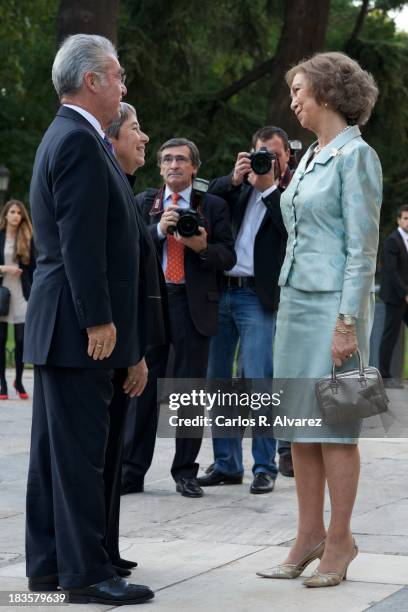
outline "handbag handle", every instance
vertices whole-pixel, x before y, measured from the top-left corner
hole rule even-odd
[[[365,378],[364,369],[361,354],[358,347],[356,351],[358,359],[358,363],[360,378]],[[333,361],[331,377],[332,379],[332,383],[336,383],[337,382],[336,375],[336,365]]]

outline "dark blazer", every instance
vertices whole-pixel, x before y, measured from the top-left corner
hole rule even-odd
[[[406,294],[408,296],[408,253],[402,237],[397,229],[384,240],[383,255],[383,265],[380,292],[380,297],[384,302],[396,305],[400,305],[404,303]]]
[[[33,241],[31,241],[30,248],[30,259],[28,264],[24,264],[18,256],[17,262],[22,272],[20,277],[22,286],[23,297],[27,300],[29,299],[32,284],[33,280],[33,274],[35,267],[35,257],[34,246]],[[5,230],[0,230],[0,266],[4,264],[4,254],[5,238],[6,234]],[[0,277],[0,287],[3,282],[3,277]]]
[[[227,206],[221,198],[207,194],[202,197],[202,213],[207,222],[208,242],[208,255],[204,261],[192,249],[186,248],[184,260],[187,298],[191,317],[198,332],[206,336],[216,335],[218,330],[218,310],[220,295],[220,275],[223,270],[229,270],[235,265],[236,259]],[[161,262],[164,240],[159,239],[157,233],[157,226],[163,212],[162,210],[151,216],[151,200],[146,199],[146,191],[136,196],[137,203],[149,228]]]
[[[264,201],[267,211],[256,236],[254,247],[254,267],[255,287],[257,295],[264,308],[273,311],[277,310],[279,301],[279,291],[278,282],[280,270],[284,259],[287,239],[287,233],[283,223],[280,207],[280,191],[275,189]],[[234,187],[231,182],[232,174],[215,179],[210,183],[209,191],[225,199],[229,205],[234,239],[237,238],[253,188],[249,184],[243,183],[239,187]]]
[[[144,328],[147,346],[158,346],[167,342],[169,331],[169,319],[166,286],[161,264],[156,247],[153,241],[148,227],[141,215],[135,198],[134,202],[137,209],[137,213],[141,220],[140,224],[143,258],[143,264],[140,279],[141,290],[146,297],[143,303],[145,311],[141,311],[140,319]],[[133,191],[136,176],[126,174]]]
[[[127,179],[116,160],[99,135],[85,118],[72,109],[61,107],[44,136],[36,155],[30,192],[31,208],[37,257],[37,265],[27,312],[24,359],[38,365],[48,364],[65,367],[109,368],[123,368],[136,363],[143,357],[146,341],[143,337],[141,317],[143,296],[138,290],[141,266],[140,237],[141,220],[134,204],[134,195]],[[117,331],[117,342],[110,359],[95,361],[87,356],[87,328],[111,322],[115,324]]]

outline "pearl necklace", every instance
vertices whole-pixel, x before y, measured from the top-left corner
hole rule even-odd
[[[352,127],[351,125],[348,125],[341,130],[325,145],[317,145],[314,150],[313,155],[315,156],[319,154],[330,142],[336,138],[341,134],[348,130],[348,129]]]

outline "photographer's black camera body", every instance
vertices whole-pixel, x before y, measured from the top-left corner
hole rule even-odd
[[[207,229],[207,224],[205,219],[201,213],[201,197],[207,192],[209,184],[208,180],[195,177],[192,184],[192,207],[182,209],[180,208],[175,210],[179,214],[179,218],[176,224],[168,227],[168,233],[173,234],[177,231],[181,237],[190,237],[200,234],[199,228],[202,227]]]
[[[168,227],[168,233],[173,234],[177,231],[180,236],[189,237],[200,234],[199,227],[205,227],[205,223],[201,214],[196,210],[190,207],[184,209],[180,208],[175,211],[179,216],[177,223]]]
[[[263,175],[268,173],[272,168],[272,164],[275,160],[275,178],[280,177],[280,172],[279,161],[276,154],[271,152],[265,147],[261,147],[260,149],[254,152],[250,153],[249,157],[250,161],[251,167],[254,173],[258,175]]]

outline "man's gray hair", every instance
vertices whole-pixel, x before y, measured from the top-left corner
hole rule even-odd
[[[133,114],[137,117],[136,109],[131,105],[125,102],[120,102],[120,108],[119,117],[112,122],[105,131],[107,137],[112,138],[118,139],[119,135],[120,129],[125,121]]]
[[[201,164],[201,162],[198,148],[193,142],[185,138],[172,138],[161,145],[161,146],[157,154],[158,162],[158,166],[161,167],[162,152],[166,149],[171,147],[186,146],[189,148],[190,155],[190,159],[194,167],[199,168]]]
[[[73,94],[78,92],[82,88],[84,74],[87,72],[94,72],[103,78],[106,67],[106,57],[109,53],[117,58],[117,53],[115,48],[111,41],[104,37],[98,35],[76,34],[66,38],[62,44],[55,57],[52,69],[52,79],[54,86],[59,98],[66,94]]]

